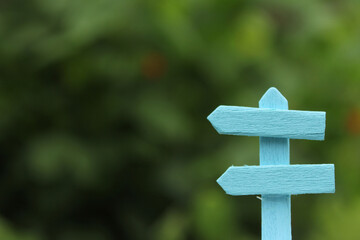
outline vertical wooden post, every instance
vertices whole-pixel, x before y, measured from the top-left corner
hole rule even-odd
[[[291,240],[291,195],[262,195],[262,240]],[[284,138],[260,137],[260,165],[289,165],[289,138]],[[270,88],[263,96],[259,102],[259,108],[288,109],[288,104],[286,98],[275,88]]]

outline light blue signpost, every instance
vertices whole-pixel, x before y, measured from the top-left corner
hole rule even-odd
[[[231,166],[217,181],[228,195],[262,195],[262,240],[291,240],[291,195],[296,194],[323,193],[335,193],[334,164],[289,165],[289,139],[323,140],[325,133],[325,112],[317,112],[288,110],[288,102],[276,88],[270,88],[259,101],[259,108],[227,106],[219,106],[207,117],[219,134],[254,136],[260,136],[260,166],[245,166],[241,167]]]

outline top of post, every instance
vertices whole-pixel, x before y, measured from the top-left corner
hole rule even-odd
[[[279,90],[278,90],[274,87],[270,87],[262,97],[259,102],[259,107],[262,108],[282,109],[288,109],[288,103],[286,98],[281,94]]]

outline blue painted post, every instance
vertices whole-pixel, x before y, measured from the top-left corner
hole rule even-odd
[[[287,101],[276,88],[270,88],[259,101],[259,108],[238,107],[230,106],[220,106],[209,115],[208,119],[219,134],[254,136],[260,136],[260,166],[230,167],[217,181],[228,195],[262,195],[262,240],[291,240],[291,194],[323,193],[335,193],[335,187],[334,164],[289,165],[289,139],[323,140],[325,133],[325,112],[298,111],[288,110]]]
[[[291,239],[291,196],[287,194],[288,195],[262,195],[262,200],[261,204],[262,208],[262,240],[268,240],[274,239],[283,240],[287,240]],[[260,165],[290,165],[289,138],[260,137]],[[263,96],[259,102],[259,107],[263,108],[288,110],[288,102],[277,89],[271,87]]]

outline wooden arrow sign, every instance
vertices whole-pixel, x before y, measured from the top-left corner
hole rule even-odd
[[[207,117],[216,130],[221,134],[255,136],[260,136],[260,166],[230,167],[217,181],[227,194],[234,195],[245,195],[262,194],[262,240],[291,240],[291,194],[320,193],[331,193],[335,192],[334,164],[312,165],[290,165],[289,148],[289,139],[323,140],[325,133],[325,112],[316,112],[288,110],[288,102],[276,88],[270,88],[259,101],[259,108],[220,106]]]
[[[208,119],[219,134],[255,136],[299,139],[318,140],[323,140],[325,131],[325,112],[317,112],[273,109],[227,106],[218,106],[208,117]]]
[[[283,194],[287,195],[323,193],[335,193],[334,164],[315,164],[307,165],[277,165],[273,166],[269,165],[265,166],[249,166],[239,167],[233,166],[228,168],[224,174],[217,180],[218,184],[222,187],[227,194],[232,195],[249,195],[272,194]]]

